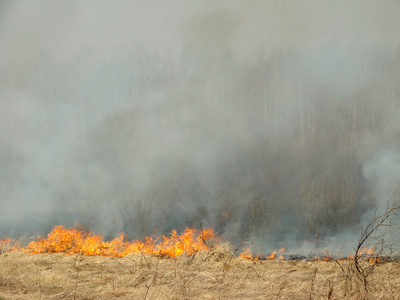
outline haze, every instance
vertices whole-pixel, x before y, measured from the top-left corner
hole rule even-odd
[[[400,3],[396,1],[48,1],[1,1],[0,6],[0,210],[0,235],[24,239],[45,234],[55,225],[71,226],[78,223],[97,233],[112,237],[121,231],[136,239],[187,227],[212,227],[239,248],[245,240],[262,252],[282,247],[307,251],[319,233],[323,247],[335,247],[356,237],[361,225],[368,221],[375,208],[383,207],[397,189],[400,175],[399,127],[400,29]]]

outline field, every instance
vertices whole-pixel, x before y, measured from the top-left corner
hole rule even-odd
[[[303,0],[145,1],[95,1],[0,0],[0,300],[23,299],[400,299],[400,33],[400,0],[372,1]]]
[[[67,255],[63,253],[47,254],[31,254],[20,251],[7,252],[0,255],[0,299],[213,299],[384,299],[400,299],[400,265],[394,262],[381,264],[375,268],[375,272],[368,277],[368,291],[354,274],[344,272],[336,262],[279,260],[248,261],[235,256],[228,246],[223,245],[212,251],[200,251],[191,256],[183,255],[173,258],[163,258],[142,254],[130,254],[122,258],[98,256],[84,256],[80,254]],[[345,272],[351,262],[340,262]]]

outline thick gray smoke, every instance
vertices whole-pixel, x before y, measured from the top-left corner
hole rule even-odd
[[[397,188],[400,180],[400,94],[399,1],[275,1],[4,1],[0,3],[0,209],[0,235],[22,238],[45,234],[54,226],[80,224],[93,231],[111,237],[123,230],[133,239],[187,227],[213,227],[223,236],[239,247],[243,241],[252,242],[255,250],[265,252],[281,247],[301,251],[310,251],[318,234],[320,246],[335,250],[346,241],[351,248],[361,225],[367,222],[375,208],[383,207]]]

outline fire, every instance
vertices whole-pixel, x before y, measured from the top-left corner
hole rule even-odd
[[[104,256],[123,257],[131,253],[139,253],[163,256],[175,257],[184,254],[191,255],[199,251],[209,249],[214,240],[214,232],[212,228],[205,229],[198,233],[196,229],[186,228],[184,232],[178,235],[176,230],[173,230],[170,236],[164,236],[155,239],[148,237],[142,241],[133,241],[129,242],[125,240],[125,235],[121,234],[111,241],[104,241],[103,236],[99,235],[95,235],[78,227],[66,228],[60,225],[53,228],[46,238],[38,237],[38,241],[31,241],[24,251],[35,254],[40,253],[55,253],[59,252],[70,253],[80,253],[84,255],[97,256]]]
[[[4,252],[14,251],[19,249],[18,243],[17,243],[13,240],[9,238],[4,238],[6,239],[0,239],[0,254]]]
[[[110,241],[104,241],[103,236],[94,234],[86,231],[79,227],[66,228],[60,225],[53,228],[46,238],[40,237],[35,241],[30,242],[26,248],[20,247],[19,243],[9,238],[0,239],[0,254],[5,252],[16,251],[23,251],[34,254],[43,253],[58,253],[60,252],[69,254],[80,253],[84,255],[95,256],[102,256],[123,257],[132,253],[140,253],[163,257],[169,257],[173,258],[183,254],[192,255],[200,251],[209,250],[213,247],[218,247],[219,238],[216,238],[213,228],[209,228],[199,231],[187,227],[183,232],[179,234],[174,229],[169,236],[164,235],[160,237],[147,237],[139,241],[127,241],[125,235],[121,233],[117,237]],[[377,256],[374,248],[364,248],[357,253],[360,261],[372,263],[382,263],[382,257]],[[257,261],[260,259],[260,254],[254,256],[249,248],[244,248],[239,257],[244,260]],[[286,249],[282,248],[278,251],[274,251],[270,255],[265,257],[266,260],[282,260]],[[317,256],[311,260],[333,261],[333,257],[328,256],[321,258]],[[355,256],[349,255],[346,260],[353,260]]]
[[[367,261],[371,263],[375,262],[379,262],[378,263],[382,261],[382,258],[380,257],[372,257],[374,256],[376,251],[375,248],[371,247],[369,248],[364,248],[361,250],[360,250],[357,252],[358,258],[360,261]],[[354,255],[350,255],[346,258],[349,260],[353,260],[354,259]]]
[[[364,255],[365,256],[370,256],[374,255],[376,251],[375,248],[371,247],[372,248],[363,248],[363,249],[358,251],[358,255],[360,256]]]
[[[254,258],[251,252],[250,248],[244,248],[242,253],[241,253],[239,257],[242,259],[253,261],[257,260],[258,259]]]
[[[376,249],[372,247],[370,248],[363,248],[362,250],[358,251],[358,255],[361,261],[367,261],[370,263],[381,263],[382,261],[382,257],[378,257],[376,254]]]
[[[274,251],[271,255],[266,258],[268,260],[272,260],[277,259],[284,260],[283,255],[285,252],[284,248],[282,248],[277,252],[278,251]],[[280,253],[279,257],[276,255]]]
[[[241,253],[239,257],[246,260],[255,261],[259,260],[260,254],[258,254],[255,258],[253,255],[250,249],[251,248],[244,248],[242,253]],[[275,251],[270,255],[265,258],[267,260],[275,260],[277,259],[282,260],[284,259],[283,255],[285,252],[284,248],[282,248],[278,251]],[[279,258],[278,256],[277,254],[279,254]]]
[[[285,252],[284,248],[282,248],[277,252],[281,253],[279,259],[282,260],[284,259],[283,255]]]

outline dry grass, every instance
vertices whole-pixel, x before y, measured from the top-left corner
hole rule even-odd
[[[362,283],[353,276],[347,276],[336,263],[319,261],[315,262],[293,261],[266,261],[250,262],[235,257],[228,247],[221,246],[213,252],[202,252],[190,257],[182,256],[175,259],[168,259],[136,254],[120,258],[57,254],[28,254],[19,251],[0,254],[0,299],[179,299],[349,299],[400,299],[400,266],[397,262],[379,265],[371,276],[368,291],[364,291]]]

